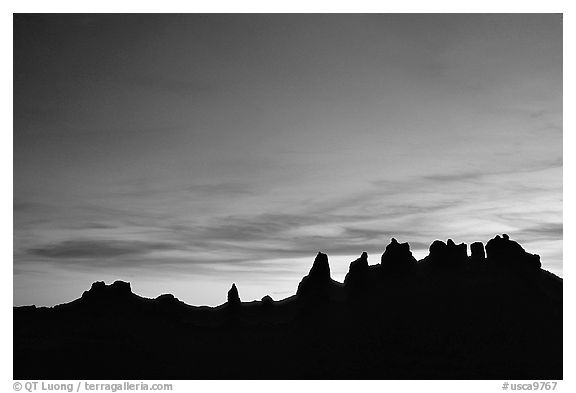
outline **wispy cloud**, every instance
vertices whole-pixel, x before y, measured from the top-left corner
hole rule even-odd
[[[460,172],[456,171],[451,173],[439,173],[421,176],[421,180],[433,182],[450,182],[473,181],[486,177],[520,174],[525,173],[536,172],[553,168],[562,167],[563,161],[562,157],[555,158],[543,161],[526,166],[515,168],[502,169],[496,170],[492,169],[488,170],[464,171]]]
[[[200,194],[201,196],[216,197],[220,196],[227,197],[233,197],[239,195],[252,195],[256,193],[256,186],[252,184],[237,182],[219,182],[221,183],[203,184],[198,184],[192,185],[187,189],[193,193]]]
[[[470,181],[475,180],[489,174],[485,172],[461,172],[459,173],[439,174],[435,174],[424,176],[423,175],[423,179],[428,181],[435,182],[451,182]]]
[[[61,259],[93,259],[119,257],[144,254],[153,251],[173,249],[173,245],[166,243],[155,243],[140,241],[97,240],[67,240],[62,242],[42,246],[30,249],[29,253],[33,255],[50,258]]]
[[[166,206],[145,211],[132,209],[128,206],[120,210],[91,205],[91,220],[67,227],[58,241],[38,244],[28,249],[27,255],[69,265],[73,259],[86,260],[104,259],[101,265],[154,268],[164,264],[189,268],[198,274],[224,270],[247,269],[254,263],[263,264],[266,260],[311,257],[319,250],[337,256],[352,256],[364,251],[380,255],[391,237],[410,242],[412,249],[426,250],[435,237],[463,237],[469,241],[485,240],[501,229],[520,239],[529,238],[562,239],[562,224],[547,220],[552,224],[533,225],[536,217],[545,213],[542,206],[535,208],[528,205],[508,206],[504,201],[526,193],[547,198],[547,188],[543,187],[535,194],[529,183],[523,183],[521,176],[530,175],[545,164],[518,171],[469,172],[441,175],[424,175],[417,181],[405,180],[368,183],[365,187],[339,197],[319,199],[311,203],[293,205],[281,213],[267,211],[242,214],[212,214],[192,219],[188,217],[179,218]],[[192,195],[201,201],[225,195],[233,199],[258,196],[258,190],[248,183],[221,182],[217,183],[199,183],[189,188],[180,186],[166,190],[184,201]],[[519,180],[507,183],[482,180],[489,175]],[[467,187],[453,188],[464,177],[478,180]],[[157,193],[146,194],[145,186],[141,198],[156,197]],[[557,164],[551,160],[546,166]],[[492,189],[491,198],[485,198]]]
[[[563,223],[543,223],[532,226],[527,227],[513,232],[514,236],[518,238],[522,238],[532,240],[561,240],[563,237]]]

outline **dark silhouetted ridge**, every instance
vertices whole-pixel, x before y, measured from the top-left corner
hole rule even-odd
[[[275,302],[268,294],[260,301],[242,302],[235,283],[228,292],[227,302],[217,307],[197,307],[186,304],[167,293],[150,300],[133,293],[128,282],[117,281],[109,285],[97,281],[77,300],[50,308],[30,306],[14,308],[14,379],[416,379],[526,379],[531,380],[562,379],[562,279],[542,269],[539,256],[528,252],[505,234],[483,243],[475,242],[470,245],[470,256],[466,244],[437,240],[430,245],[429,254],[418,262],[411,253],[409,244],[391,239],[378,264],[370,265],[366,251],[351,263],[343,284],[331,279],[328,255],[318,253],[308,274],[301,280],[294,296]]]
[[[503,237],[497,236],[486,243],[486,250],[488,262],[498,266],[504,266],[525,269],[536,269],[541,267],[540,259],[539,255],[531,254],[526,252],[521,245],[514,241],[510,240],[508,235],[504,233]]]

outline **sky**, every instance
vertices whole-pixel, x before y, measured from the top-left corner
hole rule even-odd
[[[350,263],[366,250],[370,264],[377,264],[391,236],[408,243],[418,260],[427,255],[429,245],[437,239],[469,243],[507,233],[529,252],[540,254],[543,268],[562,276],[562,16],[558,14],[339,14],[25,15],[14,15],[14,239],[14,305],[53,305],[77,299],[95,281],[130,280],[134,292],[150,298],[167,292],[192,305],[217,305],[226,301],[226,292],[234,281],[244,302],[270,295],[276,300],[292,295],[319,251],[328,253],[333,278],[342,281]]]

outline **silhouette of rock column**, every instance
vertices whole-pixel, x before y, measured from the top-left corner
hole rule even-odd
[[[235,284],[236,283],[233,283],[231,288],[228,292],[227,297],[227,304],[231,307],[236,307],[240,306],[241,302],[237,288]]]
[[[352,293],[356,293],[357,291],[362,289],[366,283],[367,276],[369,268],[368,263],[368,254],[364,251],[359,258],[355,260],[350,263],[349,271],[346,275],[344,281],[344,285],[346,289]]]
[[[484,246],[482,242],[475,242],[470,245],[471,254],[470,261],[476,263],[480,263],[485,261],[485,251]]]
[[[381,258],[381,267],[384,272],[389,273],[402,273],[411,270],[416,262],[416,260],[412,254],[408,243],[400,243],[394,238],[392,238],[390,244],[388,244]]]
[[[331,283],[330,270],[328,261],[328,257],[326,254],[319,252],[316,257],[308,275],[304,277],[298,286],[297,295],[305,295],[314,293],[320,295],[327,290]]]

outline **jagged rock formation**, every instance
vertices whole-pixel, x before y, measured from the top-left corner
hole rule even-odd
[[[510,240],[508,234],[503,234],[502,237],[497,236],[489,241],[486,246],[487,259],[489,263],[503,266],[527,269],[537,269],[541,267],[541,264],[539,255],[527,253],[520,244],[514,241]]]
[[[416,262],[416,260],[411,253],[409,243],[400,243],[394,238],[392,238],[390,244],[386,248],[381,258],[381,265],[384,270],[401,271],[407,271],[411,269]]]
[[[122,281],[116,281],[110,285],[106,285],[103,281],[98,281],[93,283],[89,291],[85,291],[82,296],[82,298],[87,299],[91,299],[96,298],[100,299],[105,298],[112,298],[116,299],[119,297],[126,297],[132,294],[130,283]]]
[[[345,287],[351,287],[362,284],[364,278],[368,271],[368,254],[364,251],[359,258],[355,260],[350,263],[349,270],[345,277],[344,284]]]
[[[471,255],[470,260],[473,262],[484,262],[485,260],[485,253],[484,246],[482,242],[473,242],[470,246]]]
[[[237,288],[235,284],[236,283],[233,283],[231,288],[228,292],[227,297],[227,304],[232,307],[238,306],[242,303],[241,302]]]
[[[528,253],[517,243],[504,234],[486,243],[486,256],[481,242],[472,243],[470,258],[464,243],[435,241],[430,247],[430,254],[422,260],[415,261],[408,244],[392,239],[382,256],[380,264],[369,265],[367,252],[352,262],[343,285],[331,279],[327,254],[318,253],[308,275],[302,279],[295,296],[276,301],[266,295],[261,301],[241,302],[236,285],[231,286],[226,304],[215,308],[188,306],[168,293],[149,300],[132,293],[129,283],[118,281],[110,285],[98,281],[77,300],[51,308],[29,306],[14,308],[14,379],[311,379],[562,379],[562,280],[540,268],[539,256]],[[238,354],[242,354],[243,362],[225,362]],[[527,314],[540,316],[526,321]]]
[[[328,258],[326,254],[319,252],[316,257],[310,270],[309,274],[302,279],[298,286],[297,292],[297,296],[313,297],[318,300],[329,298],[334,293],[334,289],[340,286],[340,284],[331,279]]]
[[[109,285],[106,285],[103,281],[93,282],[90,290],[84,292],[81,298],[76,301],[94,309],[104,309],[108,308],[117,309],[129,305],[133,299],[135,295],[132,293],[130,283],[122,281],[116,281]]]
[[[439,240],[435,240],[431,245],[429,249],[429,255],[424,258],[425,262],[436,268],[448,268],[457,266],[461,266],[468,261],[467,249],[467,245],[463,243],[456,245],[452,239],[447,239],[449,240],[445,243]]]
[[[316,257],[311,268],[309,273],[307,277],[310,281],[319,282],[327,282],[330,278],[330,269],[328,261],[328,257],[326,254],[319,252]]]

